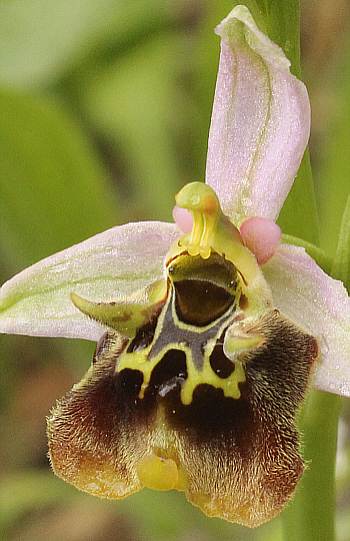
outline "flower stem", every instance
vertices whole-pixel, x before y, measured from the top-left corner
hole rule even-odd
[[[284,541],[291,541],[297,539],[305,541],[333,541],[335,537],[334,517],[335,513],[335,462],[337,446],[338,419],[341,406],[341,397],[320,391],[312,391],[300,419],[300,425],[303,435],[304,458],[308,467],[298,488],[292,504],[282,514]]]

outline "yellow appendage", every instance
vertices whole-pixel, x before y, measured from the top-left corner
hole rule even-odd
[[[164,491],[178,488],[179,480],[179,474],[177,465],[173,459],[164,459],[154,454],[153,454],[142,457],[139,461],[136,466],[137,473],[141,483],[146,487],[155,490]]]

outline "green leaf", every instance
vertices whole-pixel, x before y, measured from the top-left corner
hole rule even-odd
[[[95,155],[88,141],[77,124],[69,118],[63,109],[50,100],[3,90],[0,94],[0,246],[4,252],[3,257],[11,258],[15,267],[27,265],[47,255],[64,248],[115,224],[116,197],[108,185],[106,173]]]
[[[85,74],[81,90],[82,102],[86,114],[101,133],[110,138],[114,147],[121,153],[128,175],[128,192],[126,196],[137,209],[141,209],[141,215],[148,218],[171,221],[171,212],[175,203],[174,196],[188,180],[182,173],[183,164],[178,162],[177,149],[188,141],[189,119],[191,112],[191,105],[186,94],[178,83],[182,71],[181,58],[185,59],[184,43],[179,35],[170,36],[161,34],[154,37],[139,47],[133,48],[100,71],[93,70]]]
[[[332,276],[342,281],[350,292],[350,197],[349,195],[343,215],[340,228],[338,244],[332,272]]]
[[[144,0],[135,0],[128,2],[121,0],[64,0],[54,0],[12,0],[0,2],[0,22],[1,36],[0,59],[0,82],[24,86],[34,86],[52,84],[88,56],[103,48],[107,43],[130,38],[130,34],[145,30],[156,21],[172,19],[171,3],[167,0],[163,0],[161,6],[158,0],[148,0],[146,9]]]
[[[314,157],[316,163],[315,176],[320,212],[321,245],[324,250],[333,255],[337,248],[338,233],[344,209],[344,204],[350,194],[350,163],[349,140],[350,106],[350,56],[348,44],[350,35],[348,29],[348,34],[344,38],[345,47],[338,59],[330,61],[313,80],[315,101],[315,115],[323,122],[319,121],[315,149],[317,153]]]
[[[308,148],[305,153],[296,178],[279,216],[278,223],[284,233],[304,239],[306,241],[315,245],[319,245],[319,233],[318,220],[314,187],[308,151]]]

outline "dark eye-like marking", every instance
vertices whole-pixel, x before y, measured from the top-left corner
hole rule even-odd
[[[164,355],[162,359],[153,369],[148,387],[149,392],[158,392],[161,396],[165,396],[170,391],[177,387],[177,388],[181,387],[184,382],[188,377],[185,352],[177,349],[169,349]]]
[[[175,299],[176,312],[180,320],[188,324],[200,327],[206,326],[220,317],[225,313],[234,302],[235,298],[225,289],[205,280],[183,280],[174,284],[176,294]]]
[[[131,398],[133,401],[139,395],[143,381],[143,375],[142,371],[126,368],[119,372],[116,373],[116,382],[117,392],[119,391],[127,398]]]
[[[210,364],[212,369],[219,378],[225,379],[229,377],[235,370],[235,366],[233,362],[226,357],[223,351],[223,344],[216,344],[210,356]]]
[[[168,265],[167,272],[175,291],[175,307],[177,316],[181,322],[198,327],[207,326],[226,313],[229,308],[234,305],[238,295],[238,276],[236,267],[223,256],[213,252],[207,260],[199,256],[192,257],[187,254],[181,254]]]

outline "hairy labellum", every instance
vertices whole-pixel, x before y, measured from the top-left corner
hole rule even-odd
[[[120,498],[146,487],[158,490],[178,489],[185,492],[188,499],[210,516],[217,516],[249,526],[256,526],[276,515],[293,494],[304,468],[299,451],[299,439],[295,418],[306,392],[313,365],[318,356],[318,345],[316,339],[282,315],[273,305],[269,291],[254,257],[244,246],[237,230],[222,213],[214,192],[208,186],[195,184],[184,187],[176,202],[192,211],[194,219],[193,231],[174,243],[166,259],[166,277],[121,303],[95,304],[73,295],[75,306],[110,329],[96,350],[93,364],[85,377],[54,409],[48,423],[51,462],[56,474],[83,490],[102,497]]]

